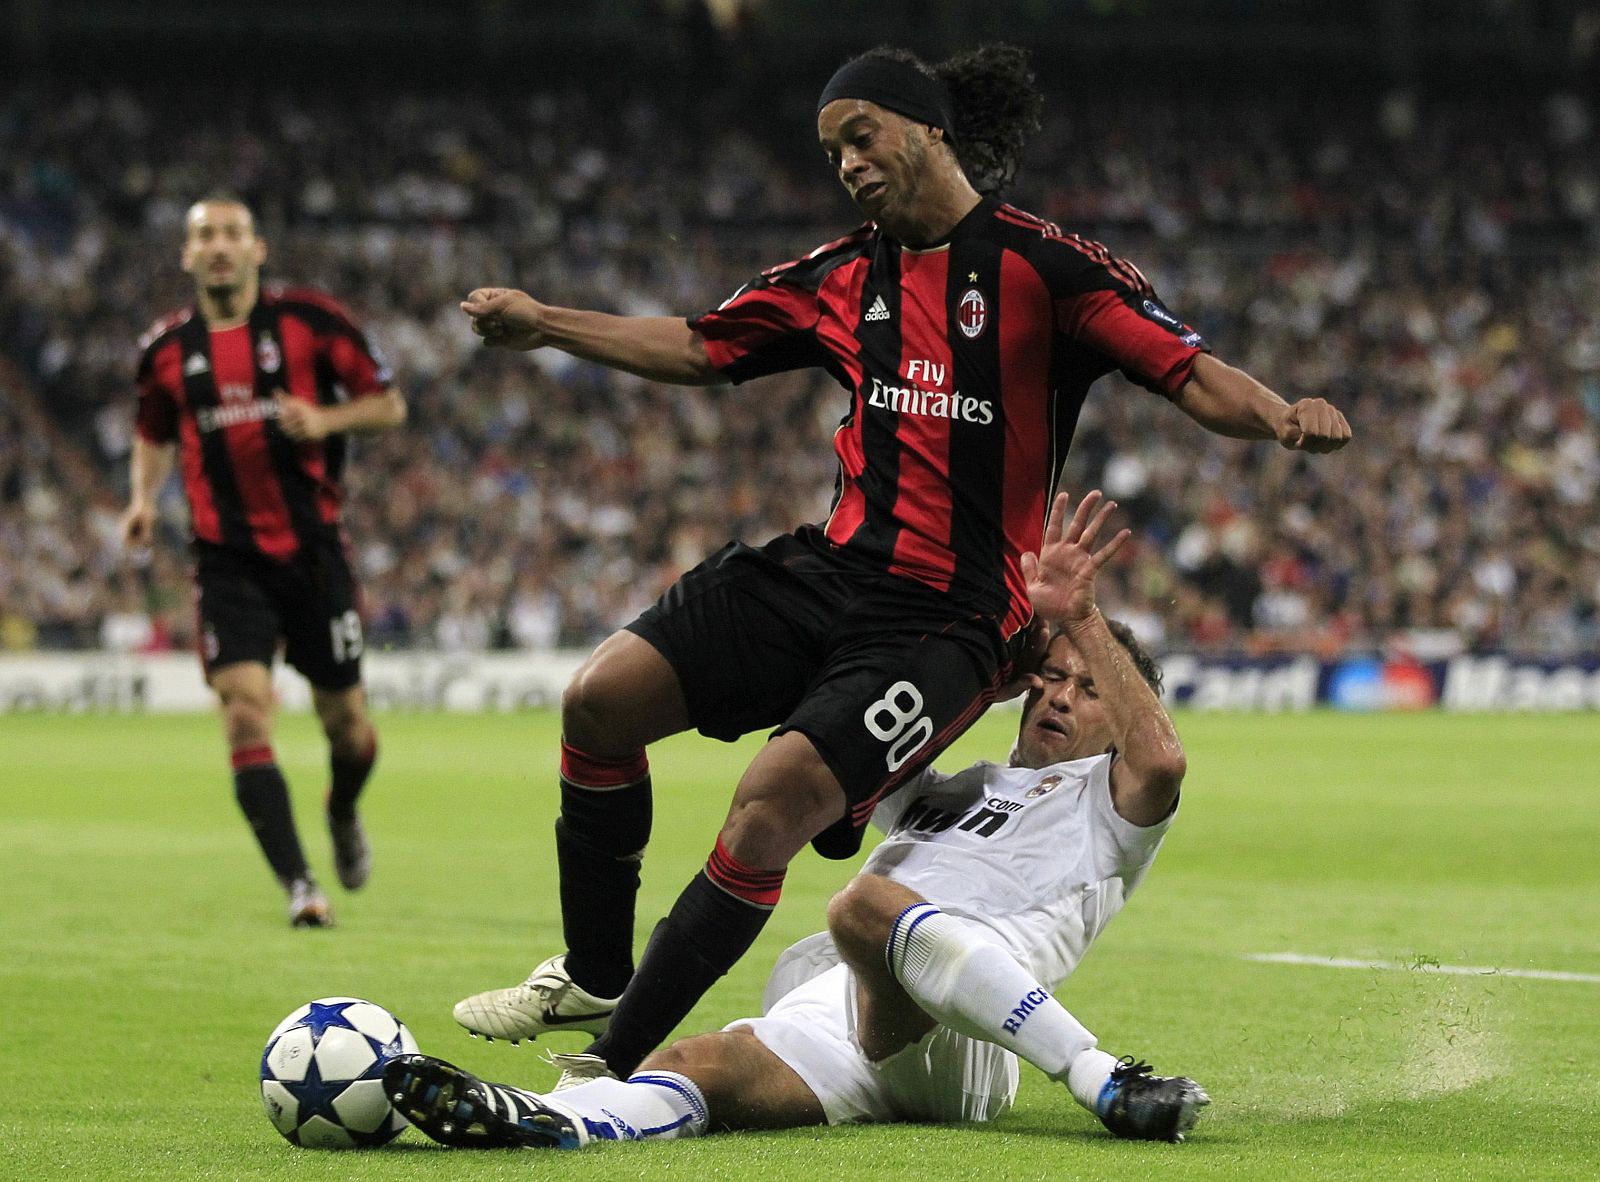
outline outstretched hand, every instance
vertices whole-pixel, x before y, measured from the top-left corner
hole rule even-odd
[[[1034,620],[1015,665],[1016,677],[1000,693],[1001,698],[1011,697],[1040,685],[1036,672],[1058,627],[1090,618],[1097,610],[1094,581],[1099,570],[1120,550],[1132,533],[1123,528],[1096,550],[1095,545],[1107,521],[1117,505],[1096,488],[1085,495],[1069,518],[1070,494],[1058,494],[1048,516],[1039,553],[1022,555],[1021,565],[1034,611]]]
[[[541,318],[545,307],[526,293],[515,289],[490,287],[475,289],[459,306],[470,319],[472,331],[483,339],[486,346],[523,350],[538,349],[548,342],[541,326]]]
[[[1021,561],[1035,615],[1052,624],[1066,624],[1090,617],[1096,610],[1094,579],[1101,568],[1116,554],[1131,535],[1129,529],[1122,529],[1096,551],[1094,547],[1105,524],[1117,505],[1096,488],[1085,495],[1068,521],[1070,495],[1062,492],[1056,498],[1046,522],[1039,555],[1024,554]]]

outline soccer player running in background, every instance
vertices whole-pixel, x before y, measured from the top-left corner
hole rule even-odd
[[[386,1068],[385,1083],[402,1113],[435,1140],[464,1147],[574,1147],[594,1141],[673,1138],[710,1131],[878,1121],[989,1121],[1010,1106],[1017,1090],[1019,1056],[1035,1065],[1121,1137],[1177,1141],[1192,1127],[1210,1097],[1190,1079],[1153,1076],[1146,1064],[1114,1059],[1053,995],[1146,874],[1175,813],[1187,761],[1177,735],[1158,699],[1161,673],[1123,625],[1102,618],[1095,601],[1094,575],[1127,539],[1124,530],[1095,550],[1110,507],[1093,491],[1070,519],[1064,494],[1050,520],[1030,590],[1036,609],[1056,630],[1038,675],[1026,679],[1029,695],[1009,766],[981,762],[951,777],[927,770],[878,805],[872,821],[888,834],[829,908],[829,932],[803,940],[781,956],[768,986],[764,1017],[734,1022],[722,1032],[687,1039],[649,1057],[629,1081],[595,1079],[545,1098],[513,1086],[489,1084],[441,1060],[413,1055]]]
[[[349,890],[366,884],[371,852],[355,805],[376,759],[376,737],[360,676],[363,631],[339,514],[346,433],[394,427],[405,421],[406,404],[364,336],[340,305],[317,290],[260,288],[266,247],[245,204],[228,196],[198,201],[187,213],[181,265],[195,282],[196,304],[160,320],[140,343],[137,424],[131,459],[130,500],[121,522],[125,544],[142,547],[154,541],[157,499],[177,456],[190,509],[201,658],[206,680],[220,699],[237,800],[288,900],[289,919],[296,927],[330,927],[332,910],[309,868],[294,825],[288,789],[270,746],[275,705],[271,668],[281,640],[286,660],[310,681],[314,708],[329,742],[331,782],[325,807],[338,879]]]
[[[831,167],[869,221],[851,234],[762,273],[714,310],[693,318],[623,317],[545,305],[520,290],[479,288],[461,306],[487,344],[521,350],[551,347],[663,383],[712,384],[805,367],[825,368],[851,395],[835,438],[840,477],[830,518],[756,548],[731,544],[688,573],[652,607],[598,648],[570,683],[562,703],[561,810],[556,830],[565,953],[542,963],[524,983],[460,1001],[455,1017],[472,1032],[517,1040],[564,1028],[600,1035],[589,1050],[619,1075],[629,1074],[752,943],[778,899],[787,864],[810,841],[827,857],[851,857],[876,803],[913,777],[978,716],[1008,679],[1031,611],[1020,559],[1038,548],[1047,506],[1091,382],[1114,369],[1167,398],[1209,430],[1308,451],[1334,451],[1350,439],[1345,417],[1320,397],[1289,404],[1248,375],[1211,357],[1199,335],[1162,304],[1142,274],[1101,247],[999,201],[1042,105],[1021,49],[991,45],[930,68],[905,51],[876,50],[841,67],[818,99],[817,136]],[[647,745],[691,727],[720,740],[776,727],[741,779],[710,857],[656,929],[635,972],[633,922],[639,866],[652,824]]]

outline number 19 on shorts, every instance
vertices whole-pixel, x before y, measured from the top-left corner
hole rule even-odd
[[[356,610],[349,610],[330,619],[331,649],[334,661],[340,664],[358,659],[362,654],[364,648],[361,618]]]
[[[897,771],[930,740],[934,729],[931,718],[923,713],[924,701],[922,694],[912,683],[902,680],[891,685],[884,695],[868,707],[864,715],[864,722],[869,732],[878,740],[892,744],[885,758],[889,772]]]

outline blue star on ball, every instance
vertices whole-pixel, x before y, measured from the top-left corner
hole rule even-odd
[[[349,1085],[349,1080],[340,1080],[329,1083],[323,1080],[317,1063],[314,1058],[309,1066],[305,1080],[295,1086],[294,1094],[298,1102],[297,1127],[303,1125],[313,1117],[319,1115],[336,1126],[343,1127],[343,1121],[333,1106],[333,1101],[341,1095]]]
[[[344,1017],[344,1013],[353,1002],[343,1002],[332,1004],[314,1002],[309,1005],[309,1012],[299,1024],[310,1029],[314,1041],[320,1039],[327,1028],[335,1026],[347,1028],[351,1025]]]

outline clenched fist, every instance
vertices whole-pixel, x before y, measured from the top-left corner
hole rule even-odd
[[[1276,433],[1279,443],[1286,448],[1314,453],[1327,453],[1341,449],[1350,441],[1352,433],[1345,416],[1332,404],[1321,398],[1306,398],[1290,404],[1276,425]]]
[[[475,289],[460,306],[470,319],[472,331],[484,340],[485,345],[520,350],[540,349],[547,342],[540,323],[546,307],[521,290],[491,287]]]

